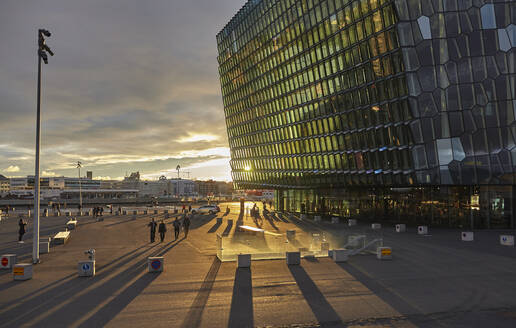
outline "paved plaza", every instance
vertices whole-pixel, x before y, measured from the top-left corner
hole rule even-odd
[[[235,262],[220,262],[215,255],[217,234],[225,234],[229,239],[236,233],[238,204],[231,204],[231,214],[197,215],[193,218],[190,233],[186,239],[182,233],[177,241],[173,240],[172,224],[167,224],[168,232],[164,243],[150,243],[147,225],[151,217],[163,218],[165,214],[149,215],[104,216],[105,220],[100,222],[90,217],[78,217],[79,224],[67,244],[52,247],[50,253],[41,255],[41,263],[35,266],[33,279],[26,281],[14,281],[9,270],[0,271],[0,327],[34,326],[39,327],[361,327],[516,327],[516,249],[500,245],[498,241],[500,231],[475,231],[475,242],[460,242],[460,230],[430,229],[428,236],[417,235],[415,227],[409,227],[406,233],[396,233],[392,225],[384,225],[381,232],[385,245],[393,248],[393,260],[380,262],[374,255],[355,255],[344,263],[335,263],[329,258],[303,258],[300,266],[287,266],[284,260],[253,261],[250,269],[237,269]],[[300,231],[323,232],[329,236],[338,236],[349,229],[345,224],[317,223],[292,217],[275,217],[260,222],[261,228],[274,233],[284,233],[288,228]],[[31,223],[23,245],[17,243],[17,217],[0,221],[0,254],[15,253],[21,262],[30,262],[32,246]],[[84,250],[96,248],[96,277],[89,278],[77,276],[77,261],[87,259]],[[42,218],[41,235],[50,235],[65,229],[66,216]],[[164,256],[164,273],[147,273],[146,260],[148,256]],[[256,222],[244,215],[241,222],[254,227]],[[226,205],[221,204],[222,213]]]

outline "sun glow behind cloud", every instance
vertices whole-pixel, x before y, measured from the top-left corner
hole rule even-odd
[[[187,137],[182,138],[178,140],[181,143],[197,142],[204,141],[214,141],[219,139],[219,136],[207,134],[194,134]]]

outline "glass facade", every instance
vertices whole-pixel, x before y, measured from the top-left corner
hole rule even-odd
[[[431,223],[451,226],[506,227],[513,226],[514,176],[516,169],[516,79],[515,74],[516,12],[514,2],[497,0],[249,0],[217,36],[219,70],[231,155],[232,174],[236,189],[277,189],[277,204],[281,209],[347,216],[380,217],[386,220],[427,218]]]

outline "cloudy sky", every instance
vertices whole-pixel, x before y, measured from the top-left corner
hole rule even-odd
[[[230,180],[229,155],[217,66],[216,34],[243,4],[243,0],[0,0],[0,174],[15,176],[34,174],[35,127],[37,77],[36,34],[37,28],[47,28],[53,35],[46,41],[55,54],[43,68],[42,111],[42,146],[41,169],[45,175],[76,176],[75,162],[82,161],[84,169],[93,171],[94,177],[121,178],[134,170],[149,179],[162,175],[177,176],[175,168],[178,164],[193,177]]]

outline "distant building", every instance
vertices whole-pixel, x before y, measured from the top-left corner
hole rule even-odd
[[[195,181],[195,191],[201,196],[206,196],[231,195],[233,191],[232,183],[223,182],[221,181],[208,180],[206,181]]]
[[[2,175],[0,175],[0,194],[8,193],[10,189],[10,179]]]

